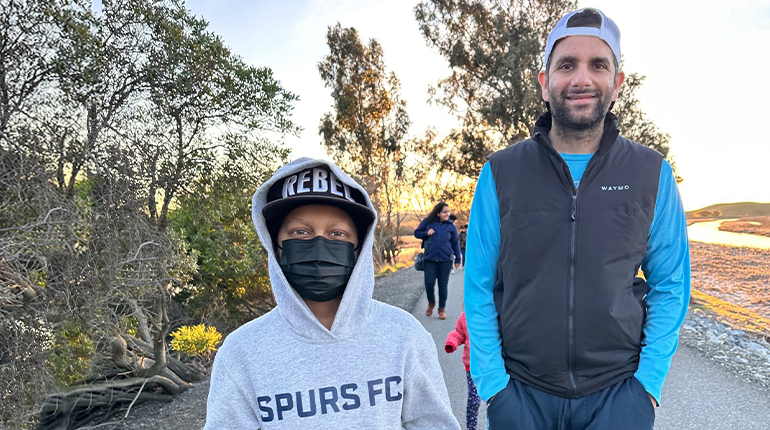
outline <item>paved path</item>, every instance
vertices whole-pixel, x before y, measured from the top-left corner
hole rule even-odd
[[[697,350],[681,345],[674,357],[671,370],[664,386],[662,404],[657,410],[655,430],[770,430],[770,393],[756,384],[743,380],[717,363],[699,354]]]
[[[463,294],[463,279],[464,271],[459,270],[454,274],[450,275],[448,299],[446,310],[447,314],[447,320],[439,320],[435,309],[432,317],[426,317],[425,312],[428,302],[424,291],[411,312],[433,336],[438,352],[440,365],[441,365],[454,413],[463,430],[466,429],[466,416],[467,386],[465,370],[462,360],[462,347],[450,355],[444,351],[447,334],[452,331],[459,316],[462,312]],[[483,401],[479,411],[479,429],[484,429],[486,407]],[[436,286],[436,298],[439,290]]]
[[[655,430],[770,430],[770,393],[755,384],[741,379],[718,364],[699,354],[697,350],[681,345],[675,357],[663,393],[662,405],[657,411]],[[447,333],[452,330],[457,319],[462,311],[463,270],[450,276],[447,320],[439,320],[435,312],[432,317],[426,317],[424,313],[427,303],[424,291],[411,312],[434,337],[454,413],[464,430],[467,389],[464,367],[461,358],[461,350],[449,355],[443,349]],[[481,430],[485,421],[485,407],[482,402],[479,419]]]

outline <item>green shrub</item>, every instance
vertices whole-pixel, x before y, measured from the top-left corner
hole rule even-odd
[[[68,386],[83,382],[87,374],[91,364],[91,360],[95,353],[95,346],[88,334],[78,327],[67,327],[57,331],[53,346],[49,351],[46,361],[58,383],[64,386]]]

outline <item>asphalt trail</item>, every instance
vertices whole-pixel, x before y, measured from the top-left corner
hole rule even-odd
[[[465,369],[462,360],[462,347],[450,354],[446,353],[444,349],[447,334],[452,331],[458,318],[463,311],[463,270],[459,270],[450,276],[448,289],[447,314],[447,320],[439,320],[435,309],[432,317],[426,317],[425,312],[428,302],[424,291],[411,312],[432,335],[436,344],[440,363],[450,398],[453,411],[462,429],[466,429],[467,386]],[[486,407],[483,401],[479,411],[479,429],[483,429],[486,419]],[[436,287],[436,297],[438,297],[438,287]]]

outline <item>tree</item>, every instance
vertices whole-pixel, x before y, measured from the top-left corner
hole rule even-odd
[[[229,154],[219,168],[195,183],[192,193],[179,197],[177,208],[170,212],[171,227],[180,234],[188,245],[190,254],[196,258],[198,268],[191,282],[193,288],[178,295],[175,299],[186,304],[193,318],[216,325],[229,331],[271,309],[274,305],[267,265],[267,255],[260,244],[251,220],[251,197],[257,185],[267,180],[275,167],[288,161],[289,149],[276,147],[268,142],[262,142],[261,146],[241,145],[230,145],[232,151],[239,147],[245,154]]]
[[[48,126],[53,129],[66,131],[52,156],[56,158],[58,183],[71,199],[74,195],[75,184],[82,170],[87,168],[94,154],[100,152],[104,131],[115,126],[116,117],[137,97],[146,84],[146,53],[151,38],[147,30],[149,16],[144,8],[145,0],[103,0],[103,12],[100,16],[93,11],[91,2],[87,0],[74,0],[53,11],[59,23],[62,36],[55,60],[59,97],[57,101],[61,108],[56,113],[78,125],[66,127]],[[38,117],[41,123],[49,123],[42,118],[48,111]]]
[[[361,42],[355,28],[343,28],[338,24],[328,29],[327,40],[330,52],[317,67],[327,88],[331,88],[334,101],[334,112],[325,114],[319,127],[324,146],[331,152],[336,162],[347,171],[357,177],[372,198],[379,220],[375,237],[375,255],[379,266],[385,261],[391,264],[397,253],[398,241],[393,217],[400,200],[400,194],[394,185],[403,178],[406,160],[405,139],[410,124],[405,102],[399,97],[400,83],[395,73],[387,74],[380,44],[373,38],[366,47]]]
[[[269,68],[258,68],[245,64],[239,57],[232,55],[219,36],[207,30],[207,21],[188,14],[183,3],[171,2],[171,5],[154,6],[153,15],[159,18],[152,23],[155,37],[148,54],[148,82],[150,95],[153,105],[148,118],[156,118],[151,144],[147,144],[144,135],[134,140],[149,184],[148,211],[161,228],[165,228],[171,201],[196,177],[210,170],[214,153],[228,150],[230,155],[239,153],[227,147],[248,137],[256,147],[259,132],[296,133],[299,129],[287,118],[297,96],[283,89]],[[211,139],[211,130],[228,129],[219,139]]]
[[[472,178],[477,177],[489,154],[529,136],[537,118],[545,109],[537,77],[540,70],[544,69],[543,53],[548,34],[562,16],[578,7],[575,0],[427,0],[415,7],[415,16],[427,44],[436,49],[448,62],[453,74],[442,79],[429,92],[433,101],[448,108],[460,118],[463,127],[451,131],[434,152],[434,160],[442,170],[450,170]],[[669,136],[661,132],[644,115],[634,94],[644,79],[632,74],[627,77],[615,110],[619,116],[620,128],[623,134],[642,144],[652,147],[667,156]]]
[[[453,74],[440,80],[435,88],[430,89],[431,99],[459,116],[462,127],[451,132],[446,139],[445,145],[449,148],[448,155],[439,160],[443,169],[455,171],[470,177],[477,176],[490,153],[503,147],[510,141],[517,141],[527,137],[535,119],[544,108],[537,78],[538,73],[543,67],[543,50],[548,33],[562,15],[576,6],[576,2],[569,0],[549,0],[539,1],[517,0],[498,1],[486,0],[429,0],[415,6],[415,16],[427,44],[436,49],[448,62]]]
[[[248,222],[248,196],[256,183],[265,179],[285,158],[288,151],[270,140],[297,130],[289,118],[296,96],[283,89],[269,68],[252,68],[230,52],[203,20],[190,16],[180,0],[104,0],[102,14],[95,13],[86,0],[25,2],[3,2],[1,21],[24,24],[12,30],[0,28],[0,43],[11,40],[17,48],[0,47],[0,63],[7,73],[0,75],[0,113],[8,118],[0,137],[0,388],[0,427],[74,428],[104,421],[137,401],[170,400],[206,374],[197,362],[183,362],[168,353],[169,330],[214,312],[194,306],[198,295],[212,298],[202,287],[233,290],[252,273],[256,281],[246,285],[248,311],[238,315],[254,316],[272,306],[265,277],[266,265]],[[215,253],[198,260],[199,230],[166,228],[175,207],[202,221],[194,225],[213,238]],[[207,282],[208,275],[229,277],[225,282]],[[216,259],[235,254],[218,262],[234,267],[216,268]]]
[[[53,57],[56,49],[55,20],[47,11],[48,2],[44,0],[38,1],[3,1],[0,5],[0,140],[2,140],[13,115],[23,112],[32,97],[36,94],[40,87],[50,81],[54,71]]]

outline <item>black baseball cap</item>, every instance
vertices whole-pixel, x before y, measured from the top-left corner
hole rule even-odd
[[[367,200],[361,191],[344,183],[338,179],[329,166],[323,164],[319,164],[288,175],[275,182],[267,192],[266,204],[261,211],[268,225],[278,227],[289,212],[297,207],[310,204],[325,204],[339,207],[350,215],[356,225],[365,233],[366,229],[375,219],[375,212],[367,206]]]

